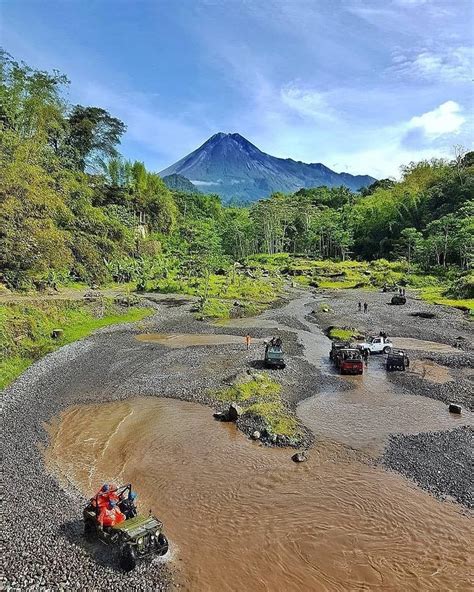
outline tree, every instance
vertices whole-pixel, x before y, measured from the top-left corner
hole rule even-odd
[[[75,161],[79,170],[83,171],[87,168],[94,170],[100,170],[100,164],[108,158],[116,158],[119,154],[116,147],[120,142],[121,137],[126,130],[125,124],[117,118],[111,116],[106,110],[96,107],[85,107],[77,104],[72,110],[68,118],[68,136],[66,142],[72,149]]]
[[[408,267],[407,271],[409,273],[412,260],[414,254],[415,254],[423,239],[423,234],[412,227],[402,229],[401,236],[401,241],[402,245],[406,248],[406,252]]]

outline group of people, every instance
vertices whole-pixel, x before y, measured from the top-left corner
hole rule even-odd
[[[368,311],[368,306],[367,302],[364,302],[363,307],[364,313],[367,313]],[[361,312],[362,308],[362,304],[360,301],[358,304],[358,311]]]
[[[117,492],[117,488],[106,483],[101,488],[92,501],[92,506],[96,509],[98,524],[103,527],[111,527],[137,515],[136,500],[137,494],[130,489],[127,493],[127,489],[119,495]]]

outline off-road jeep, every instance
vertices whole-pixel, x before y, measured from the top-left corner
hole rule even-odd
[[[115,546],[119,551],[119,564],[126,572],[134,569],[139,559],[154,554],[163,557],[168,551],[169,547],[167,539],[162,532],[163,524],[160,520],[150,514],[149,516],[137,515],[111,527],[101,527],[98,521],[99,506],[98,501],[98,495],[90,500],[83,512],[85,538],[90,542],[99,541],[106,544]],[[117,488],[115,492],[119,498],[126,497],[132,486],[128,484]]]

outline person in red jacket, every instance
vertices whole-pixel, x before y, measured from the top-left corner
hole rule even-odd
[[[110,501],[107,506],[102,507],[98,519],[99,525],[102,527],[112,527],[124,521],[125,517],[118,507],[115,501]]]

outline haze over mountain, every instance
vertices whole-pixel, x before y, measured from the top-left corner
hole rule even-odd
[[[352,175],[348,173],[337,173],[320,163],[308,164],[290,159],[283,159],[266,154],[238,133],[225,134],[221,132],[214,135],[198,148],[160,173],[162,177],[177,174],[184,176],[204,192],[218,194],[227,201],[233,198],[245,201],[253,201],[267,196],[276,191],[293,192],[299,189],[324,185],[331,187],[344,185],[352,190],[357,190],[376,181],[373,177],[366,175]]]

